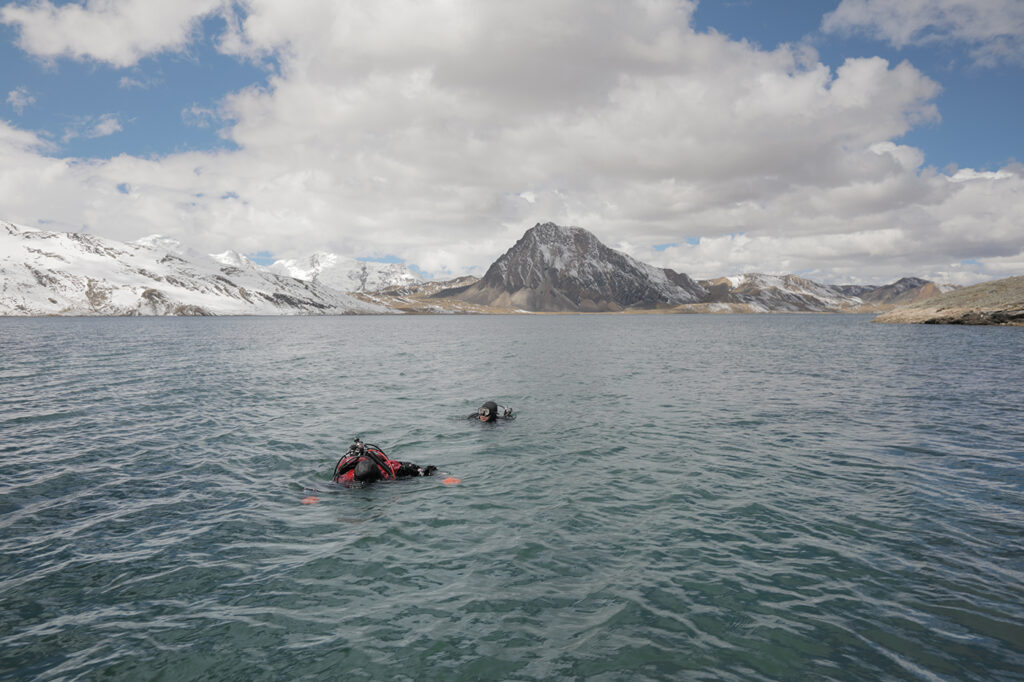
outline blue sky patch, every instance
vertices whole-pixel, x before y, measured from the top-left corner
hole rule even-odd
[[[262,266],[266,266],[270,265],[277,260],[272,253],[264,250],[254,253],[244,254],[249,260]]]
[[[0,117],[33,131],[57,146],[60,156],[105,159],[124,154],[142,157],[159,156],[193,150],[234,149],[236,145],[220,133],[231,122],[220,119],[219,104],[225,95],[253,84],[264,84],[272,71],[257,65],[218,53],[213,43],[224,22],[219,19],[204,20],[200,38],[191,44],[187,54],[161,54],[143,59],[133,68],[120,68],[94,61],[76,61],[65,57],[46,62],[29,55],[16,47],[18,33],[12,26],[0,25],[0,96],[6,109]]]

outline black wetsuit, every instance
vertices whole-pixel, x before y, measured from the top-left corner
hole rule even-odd
[[[499,418],[509,420],[515,419],[515,415],[511,408],[498,406],[494,401],[487,401],[475,413],[468,415],[467,419],[476,419],[484,422],[491,423],[496,422]]]

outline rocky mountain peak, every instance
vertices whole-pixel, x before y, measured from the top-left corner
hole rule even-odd
[[[551,222],[537,224],[525,232],[521,240],[524,240],[528,243],[545,244],[560,244],[568,245],[572,242],[576,247],[587,246],[603,246],[594,234],[580,227],[560,226]]]
[[[928,281],[917,277],[904,277],[889,285],[888,286],[892,287],[895,291],[902,292],[923,286],[928,283]]]
[[[487,284],[518,288],[538,286],[544,278],[545,271],[555,269],[567,276],[576,277],[589,275],[588,270],[600,269],[609,260],[614,261],[615,266],[625,265],[628,257],[613,251],[600,242],[595,235],[579,227],[562,227],[550,222],[536,225],[528,230],[514,245],[491,266],[483,279]]]
[[[687,276],[650,266],[606,246],[592,233],[580,227],[564,227],[549,222],[538,224],[531,228],[504,254],[495,261],[481,280],[457,295],[464,300],[485,305],[502,305],[536,311],[612,311],[630,308],[653,308],[697,301],[705,294],[703,288]]]
[[[230,268],[241,269],[247,269],[255,267],[255,264],[248,258],[234,250],[229,250],[217,254],[209,254],[213,259],[221,264]]]

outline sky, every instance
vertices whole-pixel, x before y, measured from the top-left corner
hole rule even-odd
[[[534,224],[547,221],[589,229],[605,243],[650,264],[705,278],[745,273],[796,274],[824,283],[886,283],[908,275],[961,285],[1024,273],[1024,0],[521,0],[515,3],[443,0],[95,0],[67,2],[13,0],[0,7],[0,219],[46,230],[84,232],[127,242],[157,233],[212,254],[232,249],[266,262],[326,251],[363,259],[402,262],[433,278],[479,275]]]

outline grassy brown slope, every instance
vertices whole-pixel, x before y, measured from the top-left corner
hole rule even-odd
[[[875,322],[894,323],[1017,325],[1024,326],[1024,275],[992,281],[953,291],[910,305],[894,309],[875,318]]]

